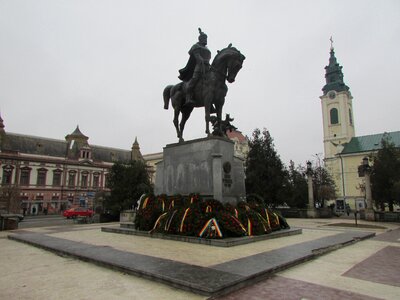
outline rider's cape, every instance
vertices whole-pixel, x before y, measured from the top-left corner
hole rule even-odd
[[[195,43],[188,52],[190,56],[188,61],[185,67],[184,68],[179,70],[180,75],[177,77],[183,81],[189,81],[193,76],[194,71],[197,63],[195,58],[193,54],[194,51],[200,48],[202,48],[202,46],[197,43]]]

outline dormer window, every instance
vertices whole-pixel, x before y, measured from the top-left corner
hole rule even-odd
[[[91,159],[91,150],[87,148],[83,148],[85,149],[81,149],[80,154],[80,158],[83,159],[87,159],[87,160]]]

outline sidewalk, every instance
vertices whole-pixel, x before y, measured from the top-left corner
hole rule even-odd
[[[225,272],[230,262],[237,260],[245,261],[249,257],[260,257],[281,249],[307,243],[312,243],[318,239],[332,237],[351,231],[376,232],[375,238],[362,241],[329,253],[310,261],[276,274],[272,277],[219,298],[224,299],[266,299],[270,298],[297,299],[303,298],[312,299],[397,299],[400,294],[400,267],[398,262],[400,255],[400,224],[358,222],[361,228],[345,227],[339,223],[355,224],[353,220],[333,219],[288,219],[290,226],[303,228],[303,234],[228,248],[222,248],[171,241],[101,232],[100,228],[106,226],[116,226],[116,224],[77,225],[68,227],[51,227],[20,230],[0,233],[0,264],[2,268],[2,276],[0,280],[0,299],[65,299],[69,298],[86,299],[205,299],[208,298],[174,288],[163,284],[109,269],[68,257],[62,257],[38,248],[7,239],[8,234],[34,233],[72,243],[86,243],[94,247],[130,253],[135,257],[142,254],[157,259],[174,261],[180,264],[191,264],[198,268],[218,268]],[[386,227],[386,229],[362,227],[369,225]],[[242,267],[241,273],[255,269]]]

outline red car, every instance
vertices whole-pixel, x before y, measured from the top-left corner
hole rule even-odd
[[[81,207],[76,207],[78,208],[73,208],[66,210],[63,212],[63,216],[67,218],[75,218],[78,216],[85,216],[92,217],[94,213],[93,210]]]

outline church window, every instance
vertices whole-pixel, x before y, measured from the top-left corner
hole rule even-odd
[[[350,125],[354,125],[353,124],[352,112],[350,108],[349,111],[349,119]]]
[[[336,108],[332,108],[330,111],[330,120],[332,125],[340,123],[339,122],[338,113],[338,109]]]

